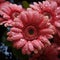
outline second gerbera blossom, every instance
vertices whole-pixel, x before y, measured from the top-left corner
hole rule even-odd
[[[25,54],[31,54],[31,52],[38,53],[38,51],[39,51],[46,45],[50,45],[50,43],[48,39],[52,38],[53,37],[52,34],[54,34],[53,26],[49,23],[49,21],[47,17],[40,14],[39,13],[39,12],[31,10],[27,10],[29,11],[25,11],[21,12],[20,16],[18,16],[20,17],[15,19],[16,23],[14,25],[11,29],[10,32],[7,33],[8,37],[7,39],[12,42],[13,42],[13,46],[18,49],[22,48],[20,49],[22,49],[22,53]]]
[[[54,1],[48,2],[50,1],[43,1],[42,3],[40,2],[38,3],[34,2],[34,4],[30,4],[30,6],[32,9],[37,11],[41,13],[45,16],[48,16],[50,22],[55,28],[55,32],[58,33],[58,34],[60,38],[60,7],[58,7],[57,3]]]
[[[20,15],[21,11],[25,10],[22,8],[22,5],[13,4],[9,3],[11,4],[6,4],[6,6],[2,5],[4,6],[1,6],[0,11],[0,15],[2,15],[2,19],[0,19],[0,24],[2,25],[3,24],[7,27],[8,26],[12,26],[13,24],[14,19],[17,18],[18,15]]]
[[[56,14],[55,10],[57,9],[57,3],[52,1],[51,3],[47,1],[43,1],[42,3],[40,2],[38,3],[34,2],[34,4],[30,4],[30,6],[32,9],[37,11],[41,13],[45,16],[48,16],[49,20],[53,25],[56,19]]]

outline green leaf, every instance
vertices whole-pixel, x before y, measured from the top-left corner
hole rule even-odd
[[[28,8],[29,7],[29,3],[27,1],[23,1],[22,4],[22,5],[24,8]]]

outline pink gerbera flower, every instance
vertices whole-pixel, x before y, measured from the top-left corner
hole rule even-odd
[[[56,2],[52,1],[51,2],[45,1],[42,2],[44,3],[39,2],[39,4],[34,2],[34,5],[31,4],[30,7],[35,10],[41,13],[45,16],[48,16],[50,22],[55,28],[55,29],[59,36],[60,36],[60,7],[58,7]]]
[[[19,12],[23,11],[23,9],[21,5],[11,4],[12,3],[8,4],[10,5],[2,6],[0,10],[1,10],[0,13],[2,15],[4,20],[1,20],[3,22],[0,22],[0,25],[1,23],[2,25],[5,20],[5,26],[12,26],[14,19],[18,17],[17,16],[21,13]]]
[[[34,2],[34,5],[30,4],[30,7],[35,10],[36,10],[46,16],[48,16],[49,19],[52,24],[53,24],[53,23],[56,19],[56,15],[55,10],[57,7],[57,3],[55,2],[51,2],[51,3],[47,1],[43,1],[43,3],[39,2],[39,3]]]
[[[27,11],[20,12],[22,13],[20,14],[19,18],[17,18],[15,19],[16,23],[14,25],[11,29],[10,32],[7,33],[8,37],[7,40],[13,42],[13,46],[18,49],[22,48],[20,49],[22,49],[22,53],[25,54],[31,54],[31,52],[38,53],[38,51],[39,51],[46,45],[51,45],[48,39],[49,39],[53,38],[52,34],[54,34],[54,30],[52,29],[53,27],[49,22],[48,18],[47,17],[40,14],[36,11],[31,10],[27,10]]]

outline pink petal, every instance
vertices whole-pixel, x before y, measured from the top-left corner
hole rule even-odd
[[[28,48],[28,44],[27,42],[23,48],[22,47],[22,52],[24,55],[27,54]]]
[[[39,11],[38,7],[31,4],[30,3],[30,7],[35,10]]]
[[[27,17],[26,12],[23,11],[20,16],[21,16],[21,19],[24,24],[28,22],[28,18]]]
[[[46,36],[48,39],[52,39],[54,37],[52,35],[48,34],[46,34]]]
[[[40,36],[40,41],[46,44],[51,45],[51,44],[47,38],[42,36]]]
[[[2,15],[4,19],[9,19],[11,17],[4,12],[0,10],[0,15]]]
[[[10,7],[9,9],[9,5],[5,6],[4,5],[1,9],[2,11],[9,15],[11,12]]]
[[[59,28],[60,28],[60,22],[58,20],[56,23],[55,21],[55,26]]]
[[[17,34],[16,33],[11,31],[6,34],[10,37],[12,36]]]
[[[23,9],[21,5],[11,4],[9,6],[12,11],[19,11],[19,12],[23,11]],[[13,8],[14,8],[14,9],[13,10]]]
[[[39,50],[41,50],[41,47],[38,41],[37,40],[33,40],[35,41],[32,41],[33,46]]]
[[[39,26],[41,29],[41,27],[46,25],[49,20],[47,16],[45,16]]]
[[[40,21],[40,14],[39,13],[35,11],[34,13],[33,11],[34,15],[34,18],[33,19],[35,23],[36,21],[37,25]]]
[[[39,6],[39,4],[37,2],[33,2],[33,3],[35,6]]]
[[[18,49],[22,48],[26,43],[26,41],[27,40],[23,39],[18,40],[20,41],[14,42],[13,46]]]
[[[41,41],[38,41],[41,47],[42,47],[43,49],[44,45]]]
[[[10,29],[12,30],[11,31],[18,33],[22,32],[22,30],[18,28],[14,27]]]
[[[46,29],[39,30],[41,31],[39,32],[45,34],[43,33],[47,34],[45,33],[50,34],[54,34],[54,31],[51,29],[48,28]]]
[[[34,51],[34,49],[33,45],[29,40],[28,42],[28,46],[30,51]]]
[[[22,22],[19,18],[15,18],[14,20],[15,24],[12,26],[15,26],[19,28],[25,27],[24,26]]]
[[[12,41],[19,40],[24,37],[23,36],[20,32],[17,36],[17,34],[12,36],[13,37],[10,37],[11,42]]]
[[[33,14],[31,13],[34,13],[29,10],[26,14],[27,14],[29,20],[27,21],[31,22],[33,18]]]

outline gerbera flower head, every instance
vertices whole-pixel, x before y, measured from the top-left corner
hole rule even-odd
[[[22,53],[25,54],[31,54],[31,52],[38,53],[38,51],[42,50],[42,48],[46,45],[51,45],[48,39],[49,39],[53,38],[52,34],[54,34],[53,26],[49,23],[49,21],[47,17],[42,15],[43,14],[39,14],[39,12],[31,10],[27,10],[27,11],[20,12],[22,13],[18,16],[20,17],[15,19],[16,22],[11,29],[10,32],[7,33],[8,37],[7,40],[13,42],[13,46],[18,49],[22,48],[20,49],[22,49]]]
[[[58,33],[59,37],[60,35],[60,7],[58,7],[57,3],[54,1],[48,2],[50,1],[44,1],[41,3],[42,2],[36,3],[34,2],[33,6],[32,3],[30,6],[32,9],[37,11],[43,14],[44,16],[48,16],[50,22],[55,28],[55,32]]]
[[[55,9],[57,8],[57,3],[52,1],[53,2],[43,1],[42,3],[40,2],[38,3],[34,2],[33,6],[31,3],[30,6],[31,8],[38,11],[39,12],[46,16],[48,16],[49,19],[52,24],[53,24],[53,23],[56,19]]]
[[[5,6],[2,7],[0,13],[1,11],[1,13],[3,17],[6,21],[5,26],[12,26],[14,19],[17,18],[18,14],[19,15],[22,10],[23,12],[23,9],[21,5],[12,4],[10,3],[9,5]],[[0,22],[3,23],[5,21]]]

